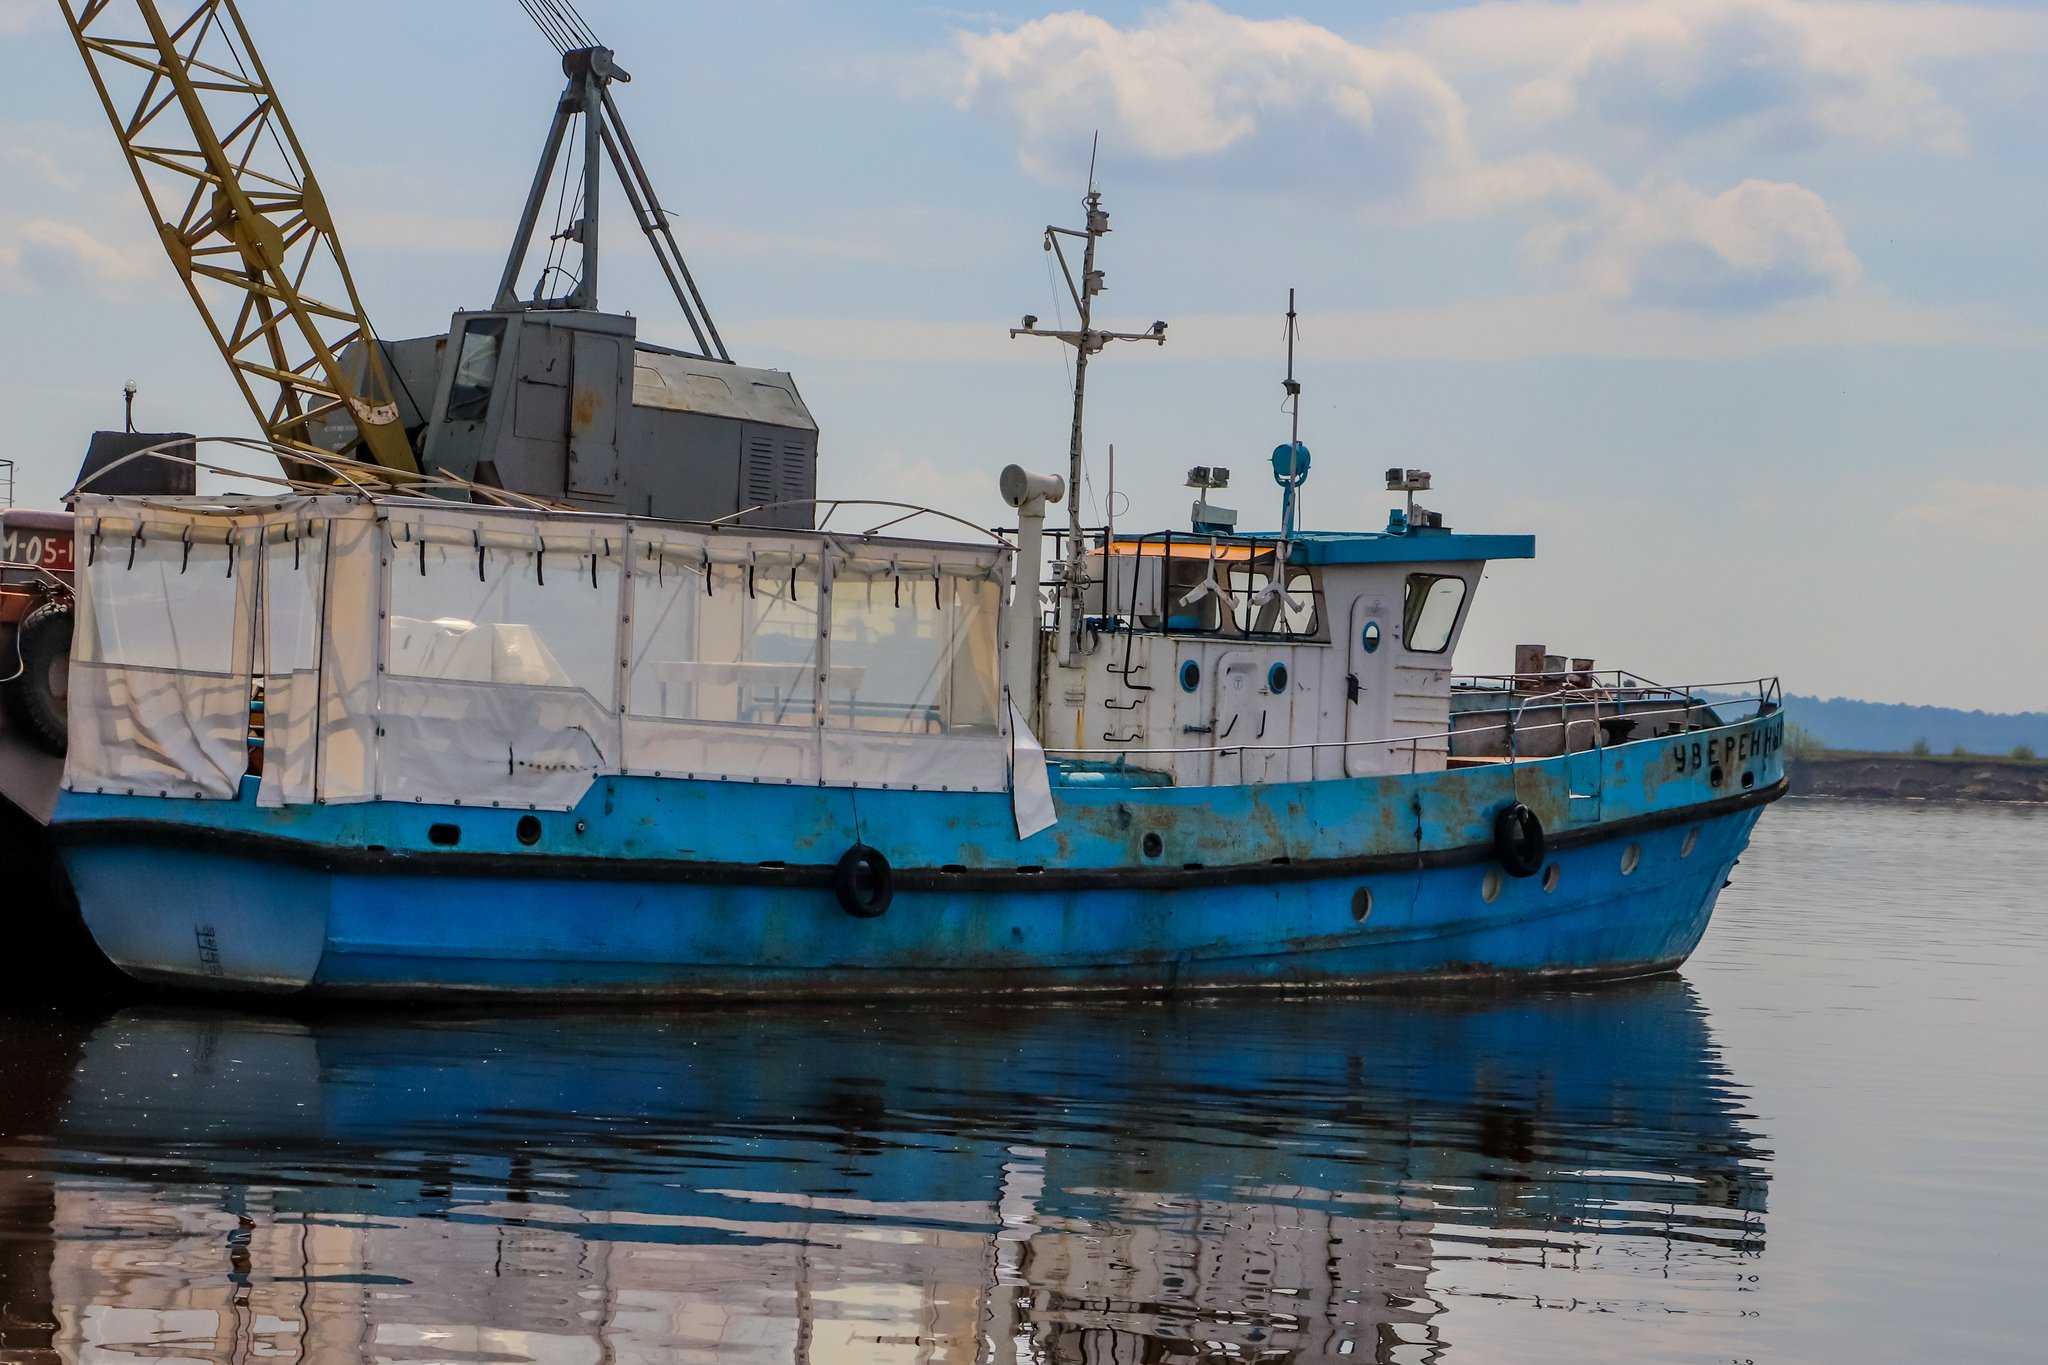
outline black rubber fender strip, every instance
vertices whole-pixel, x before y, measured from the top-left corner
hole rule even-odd
[[[61,846],[140,845],[225,854],[351,874],[637,882],[833,889],[836,863],[783,865],[648,858],[602,858],[518,851],[394,850],[334,846],[269,834],[158,820],[102,819],[53,822],[49,832]],[[1492,862],[1497,854],[1491,840],[1452,848],[1275,863],[1265,862],[1197,868],[1141,867],[1041,868],[1024,875],[1014,868],[967,868],[955,873],[931,867],[893,867],[893,889],[903,892],[1057,891],[1183,889],[1362,877]],[[1713,800],[1548,834],[1546,844],[1554,852],[1704,821],[1769,804],[1787,793],[1783,779],[1771,786]]]

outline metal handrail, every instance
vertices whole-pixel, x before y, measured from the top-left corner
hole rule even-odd
[[[1511,723],[1442,731],[1418,736],[1386,737],[1358,740],[1322,740],[1293,744],[1150,748],[1085,749],[1044,747],[1048,755],[1159,754],[1181,755],[1241,753],[1245,751],[1266,752],[1316,751],[1327,748],[1344,750],[1355,747],[1390,746],[1418,746],[1425,740],[1465,736],[1524,728],[1532,732],[1555,728],[1569,729],[1572,725],[1598,725],[1600,717],[1566,718],[1519,728]],[[1778,684],[1777,678],[1746,680],[1757,685],[1758,693],[1721,699],[1720,705],[1746,701],[1765,701]],[[1588,690],[1579,691],[1589,704],[1596,699]],[[1546,698],[1566,697],[1571,693],[1544,694]],[[1692,706],[1710,704],[1688,702],[1688,711]],[[1730,686],[1734,683],[1702,685],[1707,686]],[[1657,689],[1670,691],[1674,697],[1680,694],[1673,689]]]

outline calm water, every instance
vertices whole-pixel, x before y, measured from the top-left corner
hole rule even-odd
[[[1703,948],[1680,978],[1504,1001],[1317,1000],[981,1011],[877,1009],[650,1014],[294,1016],[136,1005],[84,1017],[0,1013],[0,1360],[390,1362],[394,1365],[608,1365],[612,1362],[789,1365],[1371,1361],[2036,1361],[2043,1358],[2048,1092],[2048,811],[1785,802],[1767,813]]]

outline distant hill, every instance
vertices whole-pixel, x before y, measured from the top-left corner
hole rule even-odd
[[[1918,740],[1925,740],[1932,752],[1945,755],[1959,745],[1975,754],[2004,755],[2023,744],[2048,757],[2048,712],[1990,713],[1929,706],[1878,703],[1842,698],[1823,699],[1787,693],[1785,700],[1786,715],[1830,749],[1882,752],[1905,751]]]

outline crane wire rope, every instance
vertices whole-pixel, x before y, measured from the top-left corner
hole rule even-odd
[[[537,303],[542,297],[549,279],[554,273],[568,274],[562,263],[566,258],[567,237],[564,233],[565,224],[573,219],[569,216],[581,210],[583,190],[582,177],[576,177],[577,192],[573,207],[569,201],[571,159],[565,155],[562,159],[561,182],[558,192],[554,223],[542,270],[536,282],[534,298]],[[573,292],[573,283],[566,292]]]
[[[559,53],[565,55],[573,49],[602,46],[595,34],[569,0],[519,0],[520,5]],[[569,202],[570,160],[565,156],[562,168],[562,184],[558,192],[554,226],[544,264],[535,288],[536,303],[545,292],[549,277],[559,273],[571,281],[563,293],[570,294],[581,281],[579,276],[570,276],[565,267],[568,239],[564,230],[583,209],[583,178],[578,177],[574,203]]]
[[[568,0],[519,0],[520,5],[560,53],[565,54],[573,48],[602,46],[594,33]]]

